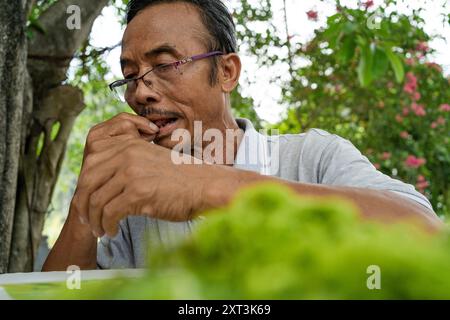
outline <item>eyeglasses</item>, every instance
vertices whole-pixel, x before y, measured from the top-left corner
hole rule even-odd
[[[147,87],[152,88],[152,83],[149,78],[152,73],[161,82],[173,83],[180,74],[180,66],[187,64],[187,63],[203,59],[224,54],[223,52],[219,51],[211,52],[193,56],[170,63],[158,65],[146,72],[142,76],[131,78],[118,80],[110,84],[109,87],[117,98],[124,102],[126,101],[125,96],[136,89],[138,81],[142,79],[143,82]]]

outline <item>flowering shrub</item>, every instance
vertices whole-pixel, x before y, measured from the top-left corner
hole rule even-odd
[[[377,9],[372,1],[364,2],[356,9],[339,6],[336,13],[328,18],[326,27],[316,30],[315,36],[307,45],[297,44],[296,59],[310,62],[304,67],[298,68],[292,79],[283,89],[285,102],[291,107],[285,119],[277,125],[283,132],[301,132],[315,126],[340,135],[350,140],[369,158],[376,168],[389,175],[411,184],[428,197],[437,213],[445,216],[450,210],[450,147],[449,142],[450,100],[449,79],[445,77],[441,67],[428,58],[433,51],[427,43],[432,39],[420,28],[424,22],[417,12],[409,17],[387,9],[397,1],[387,0]],[[376,10],[384,17],[378,27],[369,27],[368,22]]]

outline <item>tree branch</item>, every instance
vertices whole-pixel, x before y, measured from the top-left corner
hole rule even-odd
[[[28,51],[30,58],[35,57],[63,57],[63,59],[57,58],[58,63],[48,59],[30,59],[28,67],[34,81],[35,88],[41,91],[55,86],[61,83],[66,77],[66,72],[69,66],[71,59],[68,57],[73,57],[82,44],[88,37],[94,22],[96,18],[107,4],[110,0],[59,0],[42,13],[38,20],[39,25],[46,31],[43,33],[36,33],[29,43]],[[72,5],[80,7],[80,29],[76,29],[72,30],[68,28],[67,22],[71,15],[67,10]]]

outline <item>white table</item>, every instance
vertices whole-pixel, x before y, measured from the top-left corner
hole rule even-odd
[[[44,283],[65,282],[72,273],[73,272],[59,271],[57,272],[42,272],[18,273],[4,274],[0,275],[0,300],[12,299],[2,287],[2,285],[23,284]],[[118,277],[133,278],[138,278],[144,276],[145,273],[145,269],[122,269],[118,270],[97,270],[81,271],[80,277],[81,281],[92,280],[101,280],[110,279]]]

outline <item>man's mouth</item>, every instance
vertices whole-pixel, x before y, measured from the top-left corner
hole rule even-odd
[[[180,118],[178,117],[168,116],[166,117],[162,116],[158,116],[156,117],[148,117],[148,119],[154,123],[159,128],[159,132],[157,134],[157,139],[159,139],[165,136],[169,135],[178,127]]]
[[[160,130],[164,128],[164,127],[173,123],[177,121],[179,119],[177,118],[167,118],[163,119],[159,119],[152,122],[160,128]]]

